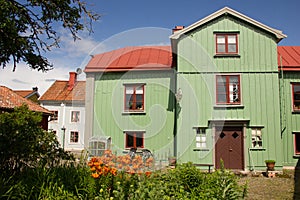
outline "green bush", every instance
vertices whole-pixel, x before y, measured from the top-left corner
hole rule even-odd
[[[72,159],[73,157],[61,148],[56,138],[55,134],[46,131],[41,128],[40,123],[42,119],[41,114],[29,110],[27,105],[23,105],[23,106],[15,108],[13,112],[0,114],[0,168],[1,172],[10,175],[17,173],[27,167],[37,167],[41,165],[55,166],[60,163],[62,159]]]
[[[190,163],[177,165],[175,169],[166,169],[154,172],[150,175],[140,174],[129,174],[125,172],[121,172],[114,176],[103,176],[97,179],[92,178],[90,169],[87,166],[84,160],[80,163],[70,162],[59,165],[52,168],[43,167],[29,168],[18,175],[14,175],[8,178],[0,174],[0,183],[2,186],[0,189],[0,199],[93,199],[106,200],[111,198],[116,199],[134,200],[137,199],[143,200],[150,199],[175,200],[180,199],[184,200],[191,199],[243,199],[246,190],[246,186],[239,186],[237,182],[237,177],[232,173],[223,169],[210,173],[204,173],[197,169]]]

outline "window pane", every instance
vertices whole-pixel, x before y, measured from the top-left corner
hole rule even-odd
[[[134,92],[134,88],[131,86],[126,86],[126,94],[133,94]]]
[[[141,87],[137,87],[136,90],[136,94],[143,94],[143,86],[139,86]]]
[[[136,108],[134,108],[140,110],[143,109],[143,95],[136,95]]]
[[[294,84],[293,87],[293,92],[294,92],[293,96],[294,100],[293,98],[294,102],[293,102],[294,104],[294,109],[298,110],[299,108],[300,110],[300,84]]]
[[[300,154],[300,133],[295,133],[295,154]]]
[[[237,44],[229,44],[228,47],[228,51],[229,53],[233,53],[237,52],[236,45]]]
[[[236,44],[236,36],[234,35],[228,35],[228,43],[231,44]]]
[[[126,110],[130,109],[134,109],[134,95],[130,95],[129,93],[129,95],[127,94],[125,98],[126,98],[125,101],[125,109],[128,109]]]
[[[80,112],[78,111],[72,111],[71,114],[71,122],[79,122],[79,116]]]
[[[221,35],[218,35],[217,38],[217,43],[220,44],[225,44],[225,36]]]
[[[126,136],[127,142],[126,140],[127,147],[133,147],[134,145],[134,138],[131,134],[127,134],[127,138]]]
[[[218,44],[217,47],[217,52],[220,53],[225,53],[226,52],[225,49],[225,45],[222,44]]]

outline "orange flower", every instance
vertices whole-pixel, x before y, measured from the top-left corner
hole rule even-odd
[[[100,175],[97,173],[92,173],[92,177],[95,178],[99,178]]]
[[[150,171],[146,171],[145,174],[148,178],[151,174],[151,172]]]
[[[117,174],[117,169],[115,168],[111,168],[110,173],[114,175],[115,177]]]
[[[90,168],[91,171],[95,171],[96,170],[95,166],[94,166]]]

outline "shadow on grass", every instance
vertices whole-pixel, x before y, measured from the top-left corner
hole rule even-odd
[[[300,200],[300,160],[299,158],[297,164],[295,168],[294,181],[295,186],[294,189],[294,198],[292,199],[296,200]]]

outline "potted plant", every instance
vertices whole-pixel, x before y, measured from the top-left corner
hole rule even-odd
[[[274,169],[276,161],[274,160],[265,160],[266,165],[267,167],[267,171],[274,171]]]

